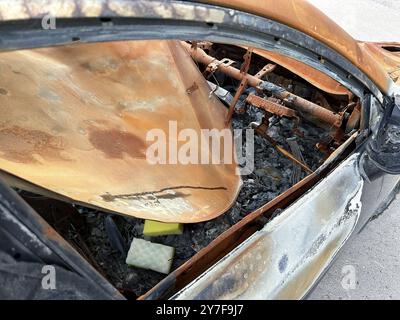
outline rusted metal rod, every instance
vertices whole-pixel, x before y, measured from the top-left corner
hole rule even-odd
[[[258,87],[266,91],[281,99],[287,105],[291,107],[296,110],[306,118],[314,122],[319,120],[336,127],[340,127],[342,123],[343,118],[341,114],[335,113],[294,94],[279,86],[267,81],[263,81]]]
[[[282,117],[284,116],[290,118],[297,118],[296,111],[294,110],[278,104],[278,103],[264,99],[253,94],[249,94],[247,98],[246,97],[246,102],[258,108],[260,108],[268,112],[276,115]]]
[[[240,81],[245,77],[247,80],[247,86],[256,87],[269,92],[275,96],[283,100],[284,103],[297,111],[310,121],[319,124],[322,122],[331,126],[340,127],[343,119],[342,115],[335,113],[292,93],[281,87],[269,82],[261,80],[255,76],[251,75],[247,73],[243,73],[237,68],[221,63],[218,67],[219,70],[229,76]],[[189,53],[193,59],[202,64],[208,65],[219,60],[209,55],[203,49],[191,47],[191,44],[185,42],[181,42],[184,47]]]
[[[235,107],[240,97],[246,89],[248,81],[247,77],[242,77],[241,81],[234,97],[229,107],[228,116],[227,114],[226,123],[230,122],[235,109]],[[246,75],[248,74],[248,70],[250,66],[252,53],[253,48],[249,48],[246,52],[244,56],[244,61],[242,64],[240,71],[241,74]]]
[[[229,65],[222,63],[218,65],[218,70],[219,70],[229,76],[240,81],[245,77],[247,78],[247,84],[252,87],[256,87],[262,83],[260,79],[247,73],[243,73],[238,69]],[[194,60],[205,65],[208,65],[219,60],[209,55],[203,50],[199,48],[196,49],[191,46],[191,44],[185,42],[181,42],[185,49],[187,50]]]
[[[226,119],[226,123],[229,123],[231,119],[235,109],[235,107],[240,97],[243,93],[247,86],[247,79],[245,78],[243,78],[239,85],[239,86],[231,103],[230,104],[228,112]]]

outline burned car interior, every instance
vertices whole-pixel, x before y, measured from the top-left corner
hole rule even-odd
[[[121,299],[299,299],[305,296],[356,228],[367,196],[365,185],[381,182],[384,173],[393,173],[387,191],[398,182],[398,108],[390,95],[399,81],[397,44],[357,42],[304,1],[282,1],[261,8],[252,0],[243,11],[243,1],[140,1],[104,0],[101,6],[71,1],[61,8],[52,8],[57,16],[57,28],[44,29],[42,16],[48,13],[38,6],[8,10],[0,0],[0,29],[2,50],[0,54],[0,105],[2,109],[0,125],[0,231],[8,257],[0,257],[10,265],[27,262],[55,264],[67,281],[64,291],[71,295],[74,284],[81,289],[81,297]],[[373,192],[368,197],[377,207],[382,199]],[[22,266],[24,272],[29,275],[32,265]],[[318,14],[314,22],[307,18],[309,13]]]
[[[293,187],[310,184],[307,180],[347,139],[350,147],[360,126],[361,99],[326,75],[292,59],[263,50],[203,41],[155,40],[71,45],[40,49],[24,50],[1,54],[3,117],[0,133],[1,149],[0,163],[4,178],[20,195],[98,271],[128,298],[142,297],[166,276],[162,273],[127,265],[125,260],[132,238],[143,239],[173,247],[175,251],[169,272],[197,259],[196,254],[202,250],[215,251],[213,261],[230,247],[213,244],[215,239],[246,217],[257,216],[255,225],[230,240],[235,246],[278,214],[281,209],[267,206]],[[168,128],[170,120],[178,120],[182,128],[210,128],[255,129],[254,172],[240,176],[235,174],[236,165],[185,165],[149,166],[144,159],[145,132],[151,128]],[[185,225],[177,234],[147,236],[144,232],[144,219]],[[188,267],[183,277],[193,277]]]

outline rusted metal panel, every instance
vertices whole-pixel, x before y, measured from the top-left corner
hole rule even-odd
[[[382,66],[347,33],[329,18],[307,1],[299,0],[266,0],[262,1],[256,0],[200,0],[199,2],[236,9],[274,20],[294,28],[305,33],[327,45],[341,54],[366,74],[385,94],[391,90],[391,80]],[[200,19],[206,22],[224,22],[225,13],[214,8],[196,8],[196,3],[175,3],[173,9],[168,1],[163,1],[154,8],[148,8],[146,3],[154,2],[139,0],[134,1],[116,0],[66,0],[62,2],[54,0],[40,1],[23,0],[11,2],[7,0],[0,0],[0,20],[4,21],[34,18],[40,18],[48,14],[60,18],[83,17],[115,16],[132,17],[141,17],[147,15],[155,15],[169,20],[172,16],[176,19]]]
[[[394,42],[386,42],[381,43],[367,42],[360,42],[360,46],[370,53],[384,68],[389,75],[396,84],[400,85],[400,43]]]
[[[325,74],[301,62],[288,57],[283,56],[275,52],[268,51],[259,49],[254,49],[254,53],[278,64],[296,74],[304,79],[316,87],[328,93],[339,95],[346,95],[350,97],[352,96],[352,93],[339,83]]]
[[[256,0],[202,0],[200,2],[219,5],[251,13],[277,21],[303,32],[327,45],[341,54],[361,70],[385,93],[390,91],[391,82],[382,65],[360,46],[358,42],[332,20],[310,3],[303,0],[266,0],[262,1]]]
[[[0,53],[0,105],[2,116],[0,124],[0,169],[72,200],[127,215],[163,221],[186,222],[197,222],[211,219],[226,211],[235,199],[240,186],[240,178],[236,173],[236,164],[176,164],[150,164],[146,158],[146,150],[153,142],[146,141],[146,134],[152,129],[159,129],[167,134],[166,151],[172,145],[170,121],[176,121],[177,131],[188,128],[194,129],[200,138],[202,129],[226,129],[225,118],[228,111],[215,96],[209,96],[210,88],[190,57],[177,41],[135,41],[74,45],[62,47]],[[186,141],[177,141],[177,148],[181,147]]]

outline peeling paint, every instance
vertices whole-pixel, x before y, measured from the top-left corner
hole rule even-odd
[[[355,153],[346,160],[331,174],[288,208],[282,212],[266,225],[262,230],[255,233],[213,266],[172,297],[172,299],[300,299],[305,295],[353,231],[357,222],[361,209],[361,199],[363,180],[358,169],[358,160],[359,154]]]

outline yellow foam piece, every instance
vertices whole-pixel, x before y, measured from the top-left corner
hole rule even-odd
[[[177,223],[165,223],[152,220],[145,220],[144,228],[143,233],[144,236],[158,236],[176,234],[182,234],[183,230],[183,224]]]

